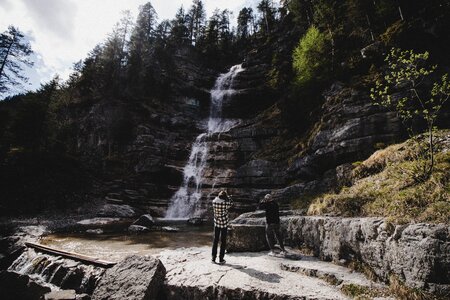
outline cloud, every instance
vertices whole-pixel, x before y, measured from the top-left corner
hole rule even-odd
[[[59,37],[59,38],[69,40],[73,38],[74,27],[74,23],[77,7],[73,1],[69,0],[22,0],[27,7],[27,11],[31,18],[35,21],[36,25],[42,29],[52,33]]]
[[[89,51],[93,49],[96,45],[103,42],[112,29],[115,23],[119,21],[123,10],[130,10],[135,18],[138,12],[138,7],[150,1],[159,15],[159,21],[173,18],[178,8],[183,5],[186,10],[192,5],[192,0],[0,0],[0,32],[6,30],[9,24],[16,26],[29,37],[32,48],[36,54],[36,63],[33,70],[27,72],[34,89],[39,87],[38,83],[45,83],[52,79],[57,72],[62,79],[67,79],[75,62],[85,58]],[[234,17],[231,21],[234,25],[239,10],[243,7],[260,1],[258,0],[203,0],[209,18],[215,8],[223,9],[227,8],[234,11]]]
[[[11,0],[0,0],[0,8],[4,8],[5,10],[9,10],[12,6]]]

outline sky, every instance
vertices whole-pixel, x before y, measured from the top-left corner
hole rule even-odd
[[[120,20],[123,10],[130,10],[134,17],[137,17],[138,7],[149,0],[0,0],[0,32],[4,32],[9,25],[13,25],[23,32],[29,40],[34,53],[31,58],[34,62],[34,68],[26,70],[26,74],[29,78],[29,83],[24,85],[21,89],[33,90],[39,87],[41,83],[49,82],[57,73],[62,79],[67,79],[74,63],[86,57],[87,53],[100,43],[104,41],[116,22]],[[192,0],[150,0],[159,16],[159,21],[173,18],[178,8],[182,5],[186,8],[190,7]],[[227,8],[234,11],[233,24],[240,9],[245,6],[254,6],[255,0],[203,0],[209,18],[215,8],[223,9]],[[12,92],[20,92],[20,89]]]

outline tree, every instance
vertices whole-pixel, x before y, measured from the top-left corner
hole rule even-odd
[[[128,61],[128,47],[131,34],[131,30],[133,23],[131,15],[129,11],[124,11],[122,19],[116,24],[114,29],[107,39],[101,53],[99,62],[100,72],[100,79],[103,91],[115,95],[119,95],[121,91],[123,71]]]
[[[131,44],[135,48],[139,48],[140,44],[150,44],[155,36],[155,28],[158,16],[155,10],[150,2],[149,2],[139,7],[139,11],[138,16],[136,21],[136,25],[133,31],[131,38]]]
[[[178,45],[187,43],[189,40],[189,30],[187,24],[187,18],[183,6],[181,6],[178,10],[175,16],[174,20],[172,20],[171,25],[171,31],[170,36],[172,41],[174,45]]]
[[[327,74],[326,70],[329,64],[329,62],[326,55],[325,55],[327,47],[327,39],[326,35],[320,32],[315,26],[311,26],[306,33],[300,40],[293,53],[293,67],[296,74],[296,82],[300,85],[304,85],[315,79],[322,79]]]
[[[129,56],[127,67],[127,73],[128,87],[132,90],[138,91],[143,86],[143,82],[149,72],[149,70],[153,61],[153,56],[156,38],[156,29],[157,13],[149,1],[147,3],[139,7],[139,11],[135,26],[130,37]]]
[[[219,28],[221,20],[221,14],[219,9],[215,9],[212,15],[208,20],[205,32],[205,36],[202,43],[198,45],[204,49],[208,56],[216,58],[219,54],[219,34],[220,36]]]
[[[258,11],[260,11],[261,15],[261,20],[260,18],[259,23],[260,29],[263,35],[268,35],[273,28],[275,21],[275,10],[274,8],[271,0],[262,0],[257,6]]]
[[[202,30],[204,29],[206,14],[202,0],[193,0],[193,3],[186,16],[188,23],[189,35],[191,42],[195,45],[198,40],[200,39]]]
[[[438,81],[434,74],[437,69],[436,65],[430,66],[428,62],[429,56],[429,52],[417,53],[411,50],[403,50],[396,48],[392,48],[385,60],[388,64],[388,68],[384,77],[378,80],[375,87],[371,89],[371,98],[378,104],[395,111],[405,126],[411,137],[415,137],[413,122],[418,118],[425,121],[428,137],[425,154],[427,161],[421,168],[419,173],[414,174],[415,180],[426,180],[432,173],[434,165],[434,157],[435,147],[433,133],[435,126],[436,120],[443,106],[450,96],[450,82],[447,74],[442,75]],[[418,139],[415,140],[420,143]]]
[[[247,8],[248,7],[244,7],[239,13],[237,19],[237,38],[243,40],[247,39],[251,34],[253,34],[252,30],[253,16],[253,11],[251,7]]]
[[[27,78],[20,73],[23,71],[23,66],[31,67],[33,64],[28,58],[33,52],[28,41],[26,41],[23,33],[13,26],[9,26],[7,30],[0,35],[0,93],[6,92],[8,90],[8,86],[15,86],[20,84],[20,81],[26,82]]]

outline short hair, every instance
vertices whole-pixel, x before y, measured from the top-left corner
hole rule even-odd
[[[226,191],[223,190],[219,192],[218,197],[222,199],[227,199],[228,197],[228,195]]]

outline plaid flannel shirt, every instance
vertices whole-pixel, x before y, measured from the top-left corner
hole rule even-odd
[[[222,228],[226,228],[229,222],[228,209],[232,207],[233,203],[231,199],[227,200],[219,199],[221,198],[216,197],[213,202],[214,221],[215,227]]]

